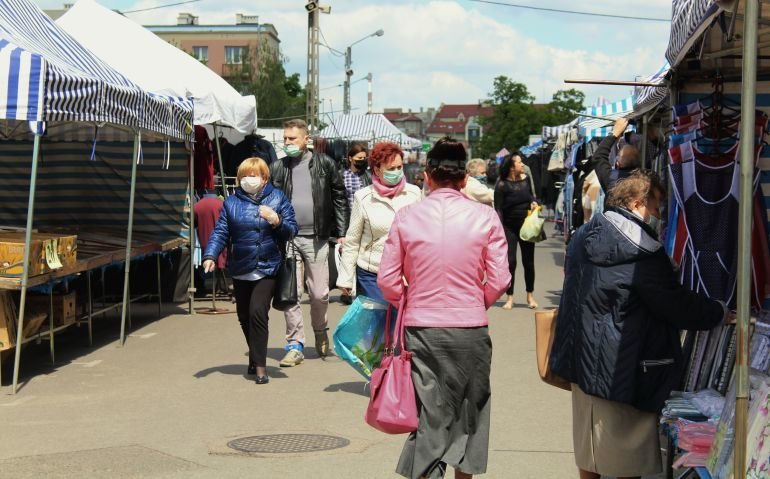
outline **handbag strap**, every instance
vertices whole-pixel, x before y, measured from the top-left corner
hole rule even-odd
[[[406,302],[406,292],[404,292],[396,315],[395,334],[391,334],[391,329],[393,310],[394,309],[392,305],[388,304],[386,315],[384,342],[386,354],[395,351],[396,348],[400,346],[401,350],[405,350],[405,328],[403,320]]]

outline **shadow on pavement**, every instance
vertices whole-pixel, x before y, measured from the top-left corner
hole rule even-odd
[[[324,390],[326,392],[343,392],[355,394],[366,397],[369,397],[369,390],[368,383],[364,381],[359,381],[355,382],[346,382],[328,385]]]
[[[215,373],[240,376],[251,379],[251,377],[246,374],[246,364],[229,364],[227,365],[222,365],[209,368],[200,371],[194,374],[194,377],[200,379]],[[287,376],[280,368],[269,366],[267,368],[268,377],[272,378],[287,378]]]

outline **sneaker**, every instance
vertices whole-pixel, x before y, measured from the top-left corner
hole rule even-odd
[[[328,334],[325,330],[323,331],[315,331],[315,346],[319,357],[324,358],[329,355],[329,339]]]
[[[293,367],[303,362],[304,356],[302,352],[297,349],[289,349],[284,357],[279,364],[282,367]]]

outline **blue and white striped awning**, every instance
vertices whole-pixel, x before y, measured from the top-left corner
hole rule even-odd
[[[0,0],[0,77],[9,81],[0,81],[0,118],[34,122],[59,121],[110,123],[144,129],[174,138],[189,138],[193,105],[190,99],[163,96],[144,91],[96,57],[60,28],[35,5],[28,0]]]
[[[542,130],[542,138],[545,139],[555,138],[559,136],[559,134],[566,132],[576,127],[579,119],[575,119],[567,124],[556,126],[544,126]]]
[[[683,59],[695,43],[710,25],[712,21],[720,12],[719,0],[672,0],[672,17],[669,44],[665,56],[671,66],[676,67]]]
[[[403,148],[422,148],[422,142],[405,134],[389,121],[381,114],[373,113],[371,114],[343,114],[329,119],[329,125],[320,132],[319,136],[326,138],[335,138],[356,141],[375,143],[385,141],[390,141],[398,144]]]
[[[578,116],[578,122],[579,134],[587,140],[596,137],[603,137],[607,136],[611,133],[613,124],[616,119],[628,116],[633,113],[634,104],[633,95],[622,100],[615,102],[587,108],[582,113],[589,116]]]
[[[660,86],[649,86],[635,87],[634,94],[634,116],[640,116],[654,108],[669,96],[669,90],[666,84],[666,80],[671,68],[667,61],[663,66],[654,74],[641,80],[642,83],[649,83],[658,85]]]

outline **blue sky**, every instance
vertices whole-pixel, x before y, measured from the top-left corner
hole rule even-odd
[[[442,103],[473,103],[488,96],[494,76],[505,75],[525,84],[538,101],[548,101],[556,90],[571,87],[563,83],[564,78],[583,78],[627,80],[654,73],[663,62],[669,33],[669,23],[541,12],[461,0],[441,0],[423,1],[327,0],[333,11],[321,17],[321,29],[328,44],[339,50],[381,28],[386,35],[367,39],[353,47],[354,81],[372,71],[375,112],[391,106],[417,110],[421,107],[435,107]],[[300,73],[304,83],[306,66],[306,0],[202,0],[191,4],[126,15],[141,24],[173,24],[179,12],[189,12],[199,16],[201,24],[233,24],[237,13],[260,15],[260,21],[274,24],[278,31],[283,52],[288,58],[286,71]],[[625,0],[621,2],[546,0],[500,0],[524,5],[610,14],[668,19],[671,14],[671,2],[664,0]],[[340,110],[342,103],[342,88],[344,60],[321,48],[321,96],[325,99],[323,110]],[[580,86],[590,103],[601,97],[613,100],[629,96],[630,89],[625,87]],[[130,10],[173,3],[177,0],[97,0],[108,8]],[[352,85],[351,100],[354,111],[365,112],[367,89],[366,80]],[[61,8],[65,0],[32,0],[43,8]]]

